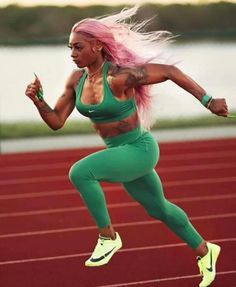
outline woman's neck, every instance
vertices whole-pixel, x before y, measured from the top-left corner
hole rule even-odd
[[[101,72],[105,63],[105,60],[103,60],[103,62],[97,67],[91,71],[91,69],[88,69],[87,71],[88,77],[88,81],[90,82],[94,82],[95,78],[100,74],[101,74]]]

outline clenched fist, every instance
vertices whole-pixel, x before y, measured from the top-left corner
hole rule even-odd
[[[227,103],[226,103],[225,99],[213,99],[208,107],[209,110],[213,113],[219,116],[227,117],[229,112],[228,111]]]
[[[33,102],[42,101],[43,99],[43,91],[41,83],[39,79],[35,73],[35,78],[34,82],[30,83],[27,87],[26,92],[25,90],[25,95],[30,98]]]

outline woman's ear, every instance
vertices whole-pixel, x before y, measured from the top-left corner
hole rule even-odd
[[[101,51],[103,48],[103,46],[101,42],[99,41],[97,41],[96,44],[96,49],[97,51]]]
[[[100,52],[103,48],[103,47],[101,42],[96,40],[92,45],[91,50],[94,52],[92,53]]]

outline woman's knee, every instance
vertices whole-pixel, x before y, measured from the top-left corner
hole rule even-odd
[[[72,183],[76,185],[87,180],[90,180],[92,178],[90,170],[82,163],[79,161],[72,165],[69,171],[69,178]]]
[[[73,164],[70,169],[68,174],[69,178],[72,183],[75,181],[77,173],[76,170],[76,164]]]

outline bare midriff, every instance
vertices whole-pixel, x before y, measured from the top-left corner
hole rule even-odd
[[[117,136],[124,133],[128,132],[140,126],[139,118],[137,112],[136,112],[130,116],[126,118],[115,122],[105,123],[100,123],[94,124],[94,127],[99,135],[104,138],[108,138]]]

